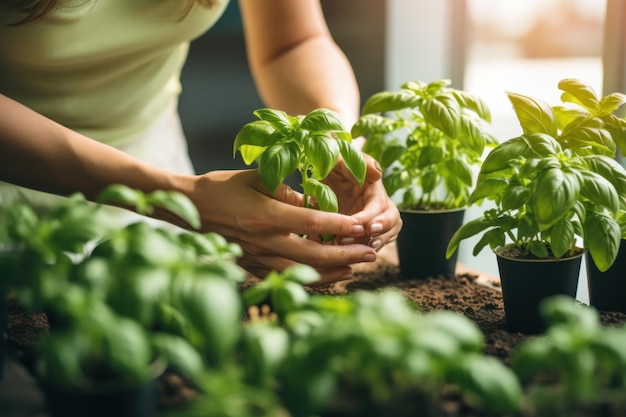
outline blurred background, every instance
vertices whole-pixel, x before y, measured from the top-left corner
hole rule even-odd
[[[530,0],[518,1],[482,0],[322,0],[323,9],[332,33],[352,63],[360,86],[362,100],[383,89],[397,89],[403,82],[411,80],[431,81],[450,77],[454,86],[482,96],[488,103],[493,115],[492,132],[501,141],[522,133],[505,93],[511,91],[537,97],[551,104],[559,103],[558,81],[564,78],[578,78],[592,85],[598,94],[618,91],[625,92],[626,4],[623,0]],[[232,142],[241,125],[255,119],[251,112],[262,106],[247,68],[240,16],[236,0],[231,0],[229,7],[217,26],[192,43],[188,62],[184,69],[180,108],[184,129],[190,143],[190,152],[197,171],[245,167],[240,159],[232,159]],[[471,253],[474,242],[470,239],[462,244],[459,256],[460,262],[491,275],[497,276],[495,256],[486,249],[476,258]],[[586,301],[586,284],[579,286],[579,299]],[[467,211],[466,220],[479,214],[478,208]]]

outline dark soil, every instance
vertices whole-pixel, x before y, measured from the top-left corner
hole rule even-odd
[[[442,276],[425,279],[405,279],[394,261],[383,257],[382,261],[360,268],[357,272],[354,280],[312,288],[310,292],[318,294],[340,294],[362,290],[369,291],[392,287],[400,289],[424,311],[451,310],[462,314],[474,321],[484,334],[486,343],[485,352],[509,364],[512,352],[523,341],[532,336],[519,333],[513,333],[506,330],[502,298],[497,283],[470,273],[465,273],[447,277]],[[31,348],[37,336],[49,329],[45,315],[41,314],[36,315],[26,314],[14,303],[9,303],[8,345],[26,367],[32,366]],[[193,396],[193,392],[177,375],[165,374],[161,382],[161,402],[164,407],[183,403]],[[443,396],[438,410],[434,415],[438,417],[485,417],[468,405],[452,390]],[[602,323],[608,326],[626,322],[626,314],[614,312],[600,312]],[[391,414],[378,414],[399,416],[404,415],[419,415],[406,404]],[[404,403],[406,399],[398,398],[398,404]],[[253,285],[254,279],[246,284]]]
[[[485,353],[493,356],[508,364],[513,351],[518,344],[532,336],[521,333],[509,332],[506,327],[502,297],[498,283],[467,273],[449,277],[441,276],[424,279],[407,279],[403,277],[398,267],[392,264],[381,263],[368,270],[359,272],[355,280],[345,283],[339,283],[323,288],[314,288],[312,292],[331,294],[363,290],[368,291],[388,287],[400,288],[422,311],[451,310],[470,318],[481,330],[485,337]],[[618,312],[600,312],[600,317],[603,324],[609,326],[626,322],[626,315]]]
[[[525,253],[523,249],[515,246],[511,246],[499,252],[500,255],[507,258],[520,259],[526,259],[530,260],[541,259],[529,252]],[[576,257],[581,255],[585,252],[579,248],[571,253],[571,257]],[[547,247],[548,253],[548,258],[555,258],[553,252],[549,246]],[[568,258],[567,254],[562,258]]]

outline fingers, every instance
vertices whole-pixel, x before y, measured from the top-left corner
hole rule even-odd
[[[248,256],[255,259],[259,264],[283,268],[286,266],[272,258],[283,258],[292,262],[306,264],[318,269],[334,268],[362,262],[373,262],[377,258],[374,250],[368,246],[359,244],[346,245],[321,244],[293,234],[280,235],[274,234],[263,236],[252,236],[244,241],[237,242]]]
[[[284,203],[289,204],[293,206],[302,207],[304,206],[304,196],[300,193],[294,190],[289,186],[285,184],[280,184],[277,189],[275,194],[273,197],[277,200]]]
[[[356,218],[364,225],[366,235],[369,236],[369,246],[378,251],[387,244],[395,240],[402,226],[402,221],[398,210],[396,206],[389,198],[386,193],[381,180],[367,186],[363,193],[364,203],[363,209],[352,216]]]
[[[363,154],[366,164],[367,168],[366,173],[365,183],[369,183],[371,184],[376,182],[382,179],[382,169],[379,163],[373,158],[367,154]]]
[[[256,212],[262,216],[246,215],[246,218],[241,218],[239,222],[245,229],[253,231],[264,231],[274,233],[293,233],[301,235],[335,235],[355,237],[365,236],[365,228],[357,218],[339,213],[330,213],[285,203],[277,199],[269,198],[262,202],[262,206]],[[293,190],[289,191],[280,187],[280,197],[286,201],[293,201],[299,198]]]
[[[256,254],[249,250],[244,250],[244,256],[239,260],[239,264],[249,272],[258,277],[263,278],[272,271],[283,271],[289,267],[301,263],[292,260],[271,254],[264,255]],[[318,248],[318,249],[329,250],[331,255],[327,256],[331,263],[340,262],[338,266],[329,267],[328,263],[319,258],[318,261],[310,261],[305,263],[314,267],[316,263],[319,265],[316,269],[320,276],[320,280],[308,285],[313,286],[323,285],[339,281],[344,281],[354,278],[354,273],[350,265],[340,264],[346,260],[343,255],[339,256],[338,261],[333,260],[332,252],[337,251],[338,247]],[[375,259],[375,255],[371,254],[371,249],[366,249],[372,256],[366,257],[365,259]],[[340,253],[346,251],[346,247],[338,249]],[[307,259],[306,255],[302,256],[295,256],[303,259]],[[257,246],[256,250],[267,251],[268,249],[259,249]],[[306,240],[297,236],[297,239]],[[309,242],[318,245],[320,243]],[[291,243],[289,238],[287,244]],[[364,258],[361,254],[360,259]]]
[[[362,237],[366,244],[365,229],[358,219],[345,214],[331,213],[301,207],[303,198],[301,194],[284,185],[279,186],[275,196],[271,195],[263,184],[256,170],[239,171],[214,171],[198,177],[194,190],[194,200],[201,214],[204,232],[214,232],[241,246],[244,254],[239,263],[250,272],[264,277],[271,270],[282,270],[293,263],[306,264],[317,269],[322,275],[321,282],[328,282],[351,277],[351,264],[374,261],[377,253],[365,244],[352,244],[343,246],[321,243],[320,235],[348,236],[354,238]],[[301,235],[308,236],[312,239],[304,239]]]
[[[340,212],[349,213],[365,227],[365,235],[340,235],[337,243],[344,244],[361,243],[366,244],[378,251],[387,244],[395,240],[402,226],[402,222],[397,208],[387,194],[382,182],[382,170],[377,161],[370,156],[364,155],[367,166],[366,176],[363,186],[358,186],[343,163],[338,164],[337,168],[324,181],[336,191],[340,204]]]

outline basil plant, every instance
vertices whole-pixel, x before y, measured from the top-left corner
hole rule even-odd
[[[474,185],[475,172],[480,165],[485,148],[496,145],[496,141],[485,129],[492,118],[487,104],[479,97],[450,87],[450,80],[440,80],[429,83],[414,81],[403,84],[399,91],[382,91],[371,96],[363,106],[362,115],[352,129],[352,136],[367,136],[363,150],[379,162],[383,170],[383,182],[387,192],[400,208],[410,208],[427,210],[441,208],[447,209],[465,207]]]
[[[626,170],[614,159],[616,147],[624,142],[625,124],[611,114],[626,100],[625,95],[613,94],[599,100],[584,83],[574,80],[563,80],[558,86],[565,91],[562,97],[564,103],[575,103],[577,108],[553,107],[540,100],[514,93],[508,94],[524,133],[498,145],[485,159],[479,173],[476,188],[469,199],[471,204],[486,200],[492,201],[496,207],[484,211],[483,215],[464,224],[454,235],[448,245],[447,256],[451,256],[463,239],[482,233],[472,252],[476,255],[488,244],[493,250],[510,241],[523,250],[525,256],[537,258],[560,258],[587,249],[599,270],[606,271],[616,258],[622,236],[623,214],[626,204]]]
[[[360,151],[352,145],[352,136],[344,127],[337,114],[330,110],[321,108],[314,110],[306,115],[291,116],[282,111],[266,108],[255,110],[254,115],[261,119],[244,125],[235,138],[233,153],[240,152],[245,164],[257,163],[260,176],[267,189],[273,194],[281,183],[293,172],[299,171],[302,179],[301,185],[305,196],[304,203],[305,207],[316,207],[324,211],[338,212],[338,198],[331,188],[322,182],[342,158],[344,164],[357,181],[362,187],[366,173],[366,163]]]

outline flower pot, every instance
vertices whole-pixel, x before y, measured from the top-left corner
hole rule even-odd
[[[45,397],[48,412],[51,417],[82,417],[86,416],[95,417],[134,417],[138,416],[147,417],[156,417],[158,410],[158,401],[156,379],[140,384],[126,385],[122,384],[118,385],[112,384],[104,386],[93,386],[78,390],[56,386],[52,381],[41,382],[40,385]]]
[[[520,259],[506,257],[500,254],[506,247],[496,250],[497,260],[501,284],[505,314],[506,326],[509,331],[530,334],[542,333],[545,329],[546,325],[540,313],[540,305],[543,300],[555,295],[566,295],[575,300],[583,252],[571,257],[556,259]]]
[[[0,379],[2,379],[4,372],[4,363],[6,355],[6,336],[8,317],[8,307],[9,281],[13,278],[13,274],[16,268],[15,264],[21,251],[19,247],[1,242],[0,243]]]
[[[39,385],[44,395],[49,417],[82,417],[86,416],[93,417],[156,417],[158,413],[158,378],[165,370],[165,363],[158,359],[150,366],[153,378],[145,381],[128,381],[108,380],[99,382],[89,381],[79,388],[60,386],[50,379],[40,378]]]
[[[591,255],[587,252],[585,256],[589,297],[589,304],[595,308],[606,311],[614,311],[626,313],[626,239],[621,239],[620,248],[616,259],[612,266],[605,272],[599,271],[593,262]]]
[[[463,224],[465,208],[432,211],[400,210],[403,226],[398,236],[397,243],[397,248],[400,270],[404,278],[426,278],[441,275],[447,276],[455,274],[457,258],[457,252],[448,260],[445,255],[448,243],[455,232]]]
[[[2,286],[0,284],[0,379],[2,379],[4,374],[4,365],[6,354],[5,355],[6,345],[7,315],[8,315],[7,306],[7,295]]]

